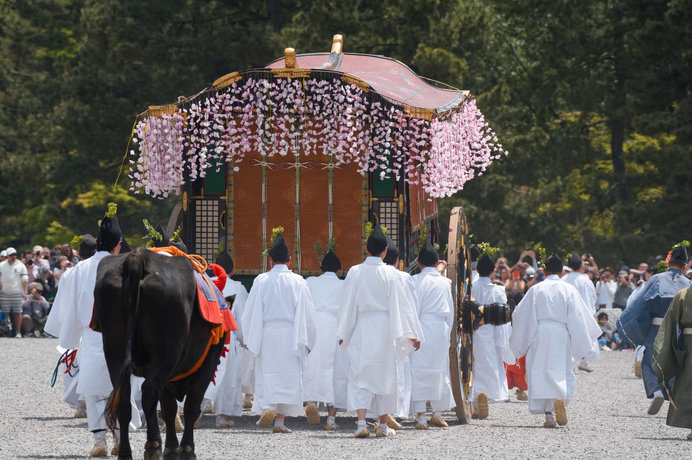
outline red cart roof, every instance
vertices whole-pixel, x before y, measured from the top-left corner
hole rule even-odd
[[[330,70],[352,75],[366,82],[379,94],[394,103],[414,107],[444,112],[461,103],[466,92],[455,88],[451,89],[443,89],[435,87],[427,83],[406,65],[394,59],[383,56],[344,53],[340,64]],[[296,69],[313,69],[317,70],[328,61],[329,53],[311,53],[296,55]],[[281,68],[285,67],[284,57],[267,64],[268,68]]]

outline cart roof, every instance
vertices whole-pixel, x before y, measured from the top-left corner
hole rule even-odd
[[[453,108],[460,104],[468,93],[455,88],[445,89],[435,87],[425,81],[407,66],[399,61],[385,56],[351,53],[344,53],[339,65],[329,70],[335,71],[355,77],[365,82],[375,91],[385,98],[396,104],[400,104],[410,107],[432,110],[439,113]],[[296,55],[296,68],[322,70],[329,57],[329,53],[308,53]],[[279,58],[266,66],[273,69],[285,67],[284,58]]]

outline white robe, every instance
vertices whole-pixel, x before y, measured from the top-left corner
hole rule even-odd
[[[526,354],[526,369],[530,411],[537,414],[553,410],[553,403],[556,398],[561,398],[567,403],[571,400],[574,389],[574,375],[571,358],[579,359],[589,353],[592,343],[601,333],[600,327],[589,313],[577,289],[567,283],[561,282],[557,275],[550,275],[542,282],[531,287],[517,307],[512,316],[513,327],[509,345],[517,358]]]
[[[561,280],[574,286],[578,290],[590,312],[593,315],[596,311],[596,301],[597,299],[595,286],[594,285],[586,274],[577,272],[571,272],[561,278]]]
[[[454,406],[454,401],[451,386],[449,358],[449,343],[454,314],[454,307],[451,292],[451,280],[443,276],[433,267],[426,267],[418,274],[412,277],[416,291],[418,317],[425,339],[418,350],[410,354],[411,368],[412,392],[411,401],[430,401],[433,410],[447,410]]]
[[[241,319],[245,311],[248,293],[243,284],[229,278],[224,288],[223,293],[225,297],[235,294],[236,296],[233,306],[232,312],[239,328],[235,332],[238,345],[237,351],[239,371],[241,382],[242,393],[253,394],[255,385],[254,366],[255,357],[248,351],[244,341],[241,323]]]
[[[299,416],[302,412],[303,405],[301,372],[303,358],[314,346],[316,332],[313,314],[314,308],[306,281],[300,276],[288,270],[287,265],[277,264],[269,272],[261,274],[255,279],[246,303],[241,322],[244,340],[249,350],[255,357],[255,397],[252,411],[259,412],[271,409],[288,416]]]
[[[204,397],[212,401],[214,410],[218,414],[237,416],[242,414],[241,372],[240,355],[250,355],[250,362],[252,362],[252,355],[240,345],[238,338],[242,336],[240,329],[231,332],[231,336],[225,356],[221,358],[215,374],[214,383],[210,383]],[[232,307],[232,312],[237,323],[239,323],[248,294],[241,282],[228,278],[222,292],[224,298],[235,295]]]
[[[575,272],[571,272],[560,279],[574,286],[581,296],[587,309],[587,313],[593,316],[596,311],[596,290],[594,285],[586,274]],[[590,361],[598,359],[599,355],[599,345],[597,339],[592,342],[591,351],[583,357],[583,361]]]
[[[76,357],[79,367],[78,379],[76,389],[76,393],[80,399],[102,400],[109,397],[113,389],[103,349],[102,334],[92,330],[89,326],[93,314],[94,296],[98,265],[103,258],[110,254],[106,251],[98,251],[95,255],[79,263],[73,268],[70,281],[72,288],[64,293],[64,303],[58,309],[59,326],[58,347],[71,350],[78,349]],[[132,408],[131,428],[137,428],[142,425],[134,399],[135,395],[132,391],[130,400]],[[137,377],[131,376],[131,383]]]
[[[405,356],[397,362],[397,411],[393,414],[401,418],[406,418],[410,415],[412,388],[411,363],[411,354]],[[410,274],[404,271],[399,270],[395,267],[390,265],[401,279],[413,304],[417,307],[418,304],[415,284]]]
[[[509,397],[506,374],[503,362],[514,364],[515,358],[509,346],[509,339],[512,332],[511,324],[506,324],[498,326],[484,324],[479,327],[473,336],[474,360],[474,368],[470,399],[475,402],[479,393],[485,392],[490,402],[505,402]],[[504,287],[495,284],[487,277],[480,277],[472,286],[472,295],[477,302],[484,305],[496,302],[501,303],[506,303],[507,299]]]
[[[344,353],[339,349],[336,337],[337,314],[344,281],[339,279],[334,272],[326,272],[318,277],[311,277],[306,279],[311,295],[315,310],[314,314],[317,334],[314,349],[305,359],[303,367],[303,397],[305,401],[316,401],[334,405],[335,399],[335,373],[341,376],[342,372],[335,371],[336,353]]]
[[[93,312],[94,298],[94,290],[98,265],[103,258],[110,254],[105,251],[99,251],[92,257],[79,263],[73,270],[74,284],[69,297],[65,299],[67,308],[58,312],[62,318],[59,335],[58,345],[63,348],[72,350],[78,349],[77,356],[79,364],[79,381],[77,387],[78,394],[82,397],[93,396],[107,398],[112,390],[112,386],[103,350],[102,334],[94,331],[89,327]]]
[[[75,283],[74,268],[69,268],[64,273],[51,309],[44,327],[44,331],[56,337],[59,337],[66,313],[71,307],[69,303],[74,297]],[[76,357],[73,363],[73,369],[68,373],[61,369],[65,391],[62,400],[71,406],[77,407],[82,399],[77,392],[77,387],[79,375],[79,364]],[[57,345],[57,351],[61,355],[67,350]]]
[[[378,257],[368,257],[365,262],[350,269],[345,282],[339,308],[337,326],[337,339],[344,340],[342,345],[347,350],[350,366],[348,396],[348,409],[353,410],[372,407],[364,400],[376,396],[374,409],[379,416],[388,413],[395,413],[397,409],[397,374],[396,363],[412,350],[412,339],[421,339],[422,335],[415,308],[400,277]]]

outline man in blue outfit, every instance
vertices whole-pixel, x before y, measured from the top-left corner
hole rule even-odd
[[[653,415],[657,414],[668,394],[664,394],[663,386],[658,383],[656,375],[652,367],[652,355],[654,340],[672,299],[677,292],[690,286],[692,282],[686,278],[683,272],[687,262],[687,252],[684,246],[679,245],[673,249],[668,261],[668,270],[653,276],[641,287],[641,291],[618,319],[617,326],[624,336],[637,345],[645,345],[645,350],[642,362],[642,372],[647,398],[652,399],[647,413]],[[672,390],[673,381],[666,381],[666,388]]]

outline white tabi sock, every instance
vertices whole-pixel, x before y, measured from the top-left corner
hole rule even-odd
[[[106,438],[107,432],[108,431],[104,430],[93,431],[95,441],[105,440]]]
[[[275,426],[284,426],[284,422],[281,420],[275,419]]]
[[[335,416],[328,416],[327,419],[327,423],[335,423]]]
[[[659,397],[663,397],[663,394],[660,390],[656,390],[653,394],[653,396],[654,398]]]
[[[427,424],[427,420],[425,416],[421,417],[418,417],[417,419],[417,423],[420,424]]]
[[[433,414],[434,416],[441,417],[441,412],[437,411],[434,411]]]
[[[382,430],[386,430],[387,428],[387,424],[385,423],[379,423],[379,428]]]

